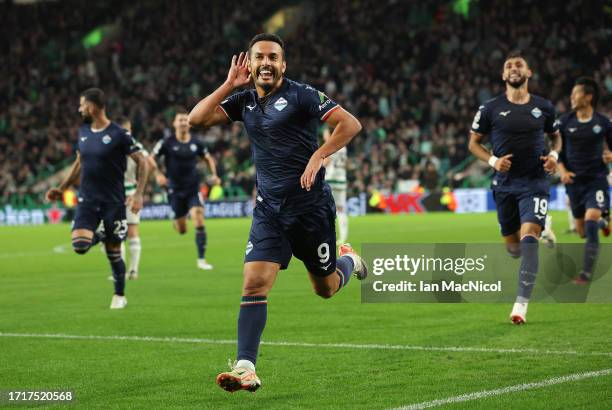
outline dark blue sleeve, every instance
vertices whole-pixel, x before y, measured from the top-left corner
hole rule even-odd
[[[608,146],[608,150],[612,150],[612,119],[608,119],[606,125],[607,123],[607,127],[606,140]]]
[[[339,105],[324,94],[323,92],[319,91],[312,87],[307,85],[303,85],[298,88],[298,98],[301,108],[312,118],[316,118],[322,121],[325,121],[333,111],[339,107]]]
[[[551,101],[547,101],[544,108],[545,123],[544,128],[545,133],[553,133],[559,130],[558,125],[556,119],[556,114],[554,106]]]
[[[243,91],[234,94],[229,97],[221,102],[220,106],[225,113],[231,121],[242,121],[242,112],[244,107],[245,101],[245,97],[248,93],[247,91]]]
[[[154,156],[164,156],[166,153],[166,147],[164,142],[165,140],[164,139],[160,139],[156,144],[153,149],[152,151]]]
[[[489,105],[485,104],[480,106],[478,111],[475,115],[472,125],[471,130],[476,133],[483,135],[489,134],[491,128],[490,113],[490,109]]]
[[[140,146],[132,135],[125,129],[121,129],[120,133],[121,143],[122,148],[126,155],[130,155],[136,152],[140,151]]]
[[[563,126],[565,121],[565,117],[566,116],[562,115],[555,121],[555,125],[560,132],[562,140],[562,148],[560,153],[559,154],[559,162],[562,163],[567,164],[566,145],[567,141],[565,133],[563,131]]]
[[[197,141],[197,153],[199,157],[202,157],[207,155],[208,154],[208,150],[205,145],[201,141]]]

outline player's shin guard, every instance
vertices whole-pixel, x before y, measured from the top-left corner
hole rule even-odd
[[[130,261],[130,265],[129,270],[130,271],[138,272],[139,268],[139,264],[141,252],[141,241],[139,237],[129,238]]]
[[[255,365],[261,337],[266,323],[267,315],[267,296],[242,296],[238,321],[238,350],[237,357],[238,361],[243,360],[247,360]]]
[[[338,290],[347,285],[354,269],[354,263],[352,258],[348,256],[342,256],[337,259],[336,266],[336,272],[340,278],[340,282]]]
[[[115,294],[120,296],[124,296],[125,284],[125,276],[126,270],[125,263],[122,258],[120,250],[107,250],[107,257],[110,263],[113,275],[114,282]]]
[[[205,254],[207,243],[207,236],[205,226],[201,226],[203,227],[196,227],[195,240],[199,259],[203,259],[205,258]]]
[[[587,220],[585,223],[585,233],[586,239],[584,256],[584,260],[583,273],[590,277],[594,271],[596,260],[598,255],[599,247],[599,240],[598,233],[599,225],[597,221],[591,220]]]
[[[74,251],[79,254],[85,254],[91,248],[92,244],[92,239],[91,239],[87,237],[80,236],[72,239],[72,246]]]
[[[538,266],[538,240],[529,234],[521,239],[520,244],[522,257],[520,266],[519,277],[519,287],[516,302],[521,303],[529,302],[535,282]]]

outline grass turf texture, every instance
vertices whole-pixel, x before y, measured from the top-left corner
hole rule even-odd
[[[85,408],[195,407],[200,408],[389,408],[612,367],[612,356],[520,353],[431,351],[262,345],[257,371],[264,385],[257,393],[226,393],[213,384],[216,374],[226,369],[227,358],[234,358],[236,345],[126,340],[88,340],[10,337],[0,336],[0,389],[72,389],[78,406]],[[250,220],[208,220],[207,227],[209,242],[207,258],[216,268],[212,271],[197,271],[192,225],[186,237],[176,234],[168,221],[141,224],[143,250],[140,280],[127,282],[128,307],[121,312],[108,309],[112,293],[108,263],[97,247],[82,257],[71,252],[68,225],[0,228],[0,333],[17,333],[196,338],[220,340],[235,340],[244,251]],[[336,343],[474,347],[611,352],[612,305],[532,304],[527,325],[519,327],[509,324],[510,304],[361,304],[357,280],[329,301],[314,296],[302,264],[294,258],[288,270],[281,273],[269,298],[268,321],[263,340],[323,344]],[[494,214],[468,215],[430,214],[394,216],[372,216],[350,219],[350,240],[358,249],[361,242],[500,242]],[[612,375],[448,405],[447,408],[612,408]],[[567,224],[565,213],[554,213],[554,227],[560,242],[580,242],[579,237],[563,234]]]

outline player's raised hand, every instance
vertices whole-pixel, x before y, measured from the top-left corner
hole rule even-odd
[[[495,170],[504,173],[509,171],[511,167],[512,163],[511,164],[511,159],[513,156],[513,154],[508,154],[506,155],[501,157],[496,161],[494,166]]]
[[[248,68],[248,58],[247,53],[241,52],[238,57],[235,54],[232,58],[231,63],[226,82],[232,86],[232,88],[237,88],[242,87],[248,84],[251,79],[251,75]]]
[[[57,200],[61,200],[63,195],[63,191],[58,188],[53,187],[55,188],[50,188],[46,193],[46,199],[50,201]]]
[[[608,150],[604,150],[602,157],[603,162],[606,164],[612,163],[612,151]]]
[[[562,172],[561,175],[561,182],[564,184],[570,184],[574,183],[573,177],[574,178],[575,177],[575,173],[567,171],[568,172]]]
[[[544,162],[543,166],[546,172],[550,174],[554,174],[556,172],[557,166],[557,159],[553,156],[550,155],[546,156],[541,156],[540,159]]]
[[[315,152],[311,157],[304,172],[301,177],[300,180],[301,187],[309,191],[314,183],[317,175],[323,164],[323,159],[320,154]]]

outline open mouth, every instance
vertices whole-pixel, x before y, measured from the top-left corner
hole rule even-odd
[[[270,80],[272,80],[274,77],[273,72],[271,69],[267,68],[263,68],[259,70],[258,74],[258,78],[265,81]]]

